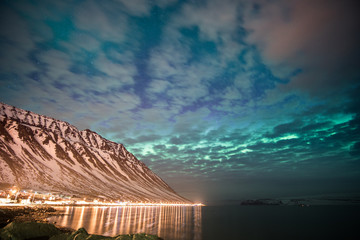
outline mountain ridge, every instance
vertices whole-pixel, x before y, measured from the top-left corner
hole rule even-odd
[[[89,129],[80,131],[70,123],[5,104],[0,102],[0,182],[16,184],[25,188],[38,188],[46,190],[60,191],[76,195],[83,195],[96,197],[101,196],[111,199],[119,199],[133,201],[146,201],[159,202],[163,201],[178,202],[191,202],[180,196],[158,176],[151,171],[145,164],[140,161],[121,144],[109,140]]]

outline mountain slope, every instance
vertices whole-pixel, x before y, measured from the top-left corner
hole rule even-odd
[[[14,184],[24,188],[48,191],[55,191],[82,196],[99,197],[104,197],[116,200],[147,201],[158,202],[162,201],[181,202],[189,202],[184,198],[178,195],[167,184],[120,144],[107,140],[91,130],[80,131],[75,127],[65,122],[0,103],[0,182]]]

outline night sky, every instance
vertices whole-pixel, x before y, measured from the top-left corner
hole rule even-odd
[[[351,194],[360,192],[360,9],[354,0],[256,0],[231,1],[219,0],[197,1],[156,0],[78,1],[29,1],[1,0],[0,5],[0,101],[21,108],[69,122],[81,130],[88,128],[113,141],[121,143],[139,159],[160,176],[180,194],[195,201],[222,201],[266,197],[283,197],[330,194]]]

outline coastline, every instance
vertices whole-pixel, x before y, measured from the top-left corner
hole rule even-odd
[[[106,236],[88,234],[85,228],[79,228],[78,230],[62,227],[55,224],[49,223],[48,217],[62,214],[61,212],[50,206],[0,206],[0,239],[11,239],[15,236],[34,236],[31,238],[54,239],[60,240],[65,239],[76,239],[74,238],[86,239],[93,236],[97,239],[122,239],[126,240],[128,239],[151,240],[164,240],[156,235],[150,235],[143,233],[120,235],[112,237]],[[45,235],[52,231],[51,235]],[[43,229],[38,232],[37,229]]]
[[[0,206],[0,228],[4,227],[11,222],[15,221],[18,222],[37,222],[48,223],[48,222],[47,218],[51,216],[62,214],[51,206]]]

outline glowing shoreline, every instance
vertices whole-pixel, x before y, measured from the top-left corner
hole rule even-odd
[[[24,203],[0,203],[0,206],[45,206],[43,205],[50,206],[131,206],[181,206],[205,206],[204,204],[200,203],[193,204],[179,203],[105,203],[97,202],[99,203],[81,201],[76,203],[70,203],[62,201],[52,201],[54,202],[36,203],[30,203],[32,204]]]
[[[43,192],[31,190],[20,190],[20,188],[16,186],[12,186],[14,187],[4,190],[0,190],[0,206],[37,206],[41,205],[64,206],[205,206],[201,203],[182,203],[176,202],[171,203],[155,202],[156,203],[148,202],[144,202],[120,201],[122,200],[114,201],[110,201],[95,199],[91,199],[75,197],[75,198],[63,196],[62,194],[47,192]]]

